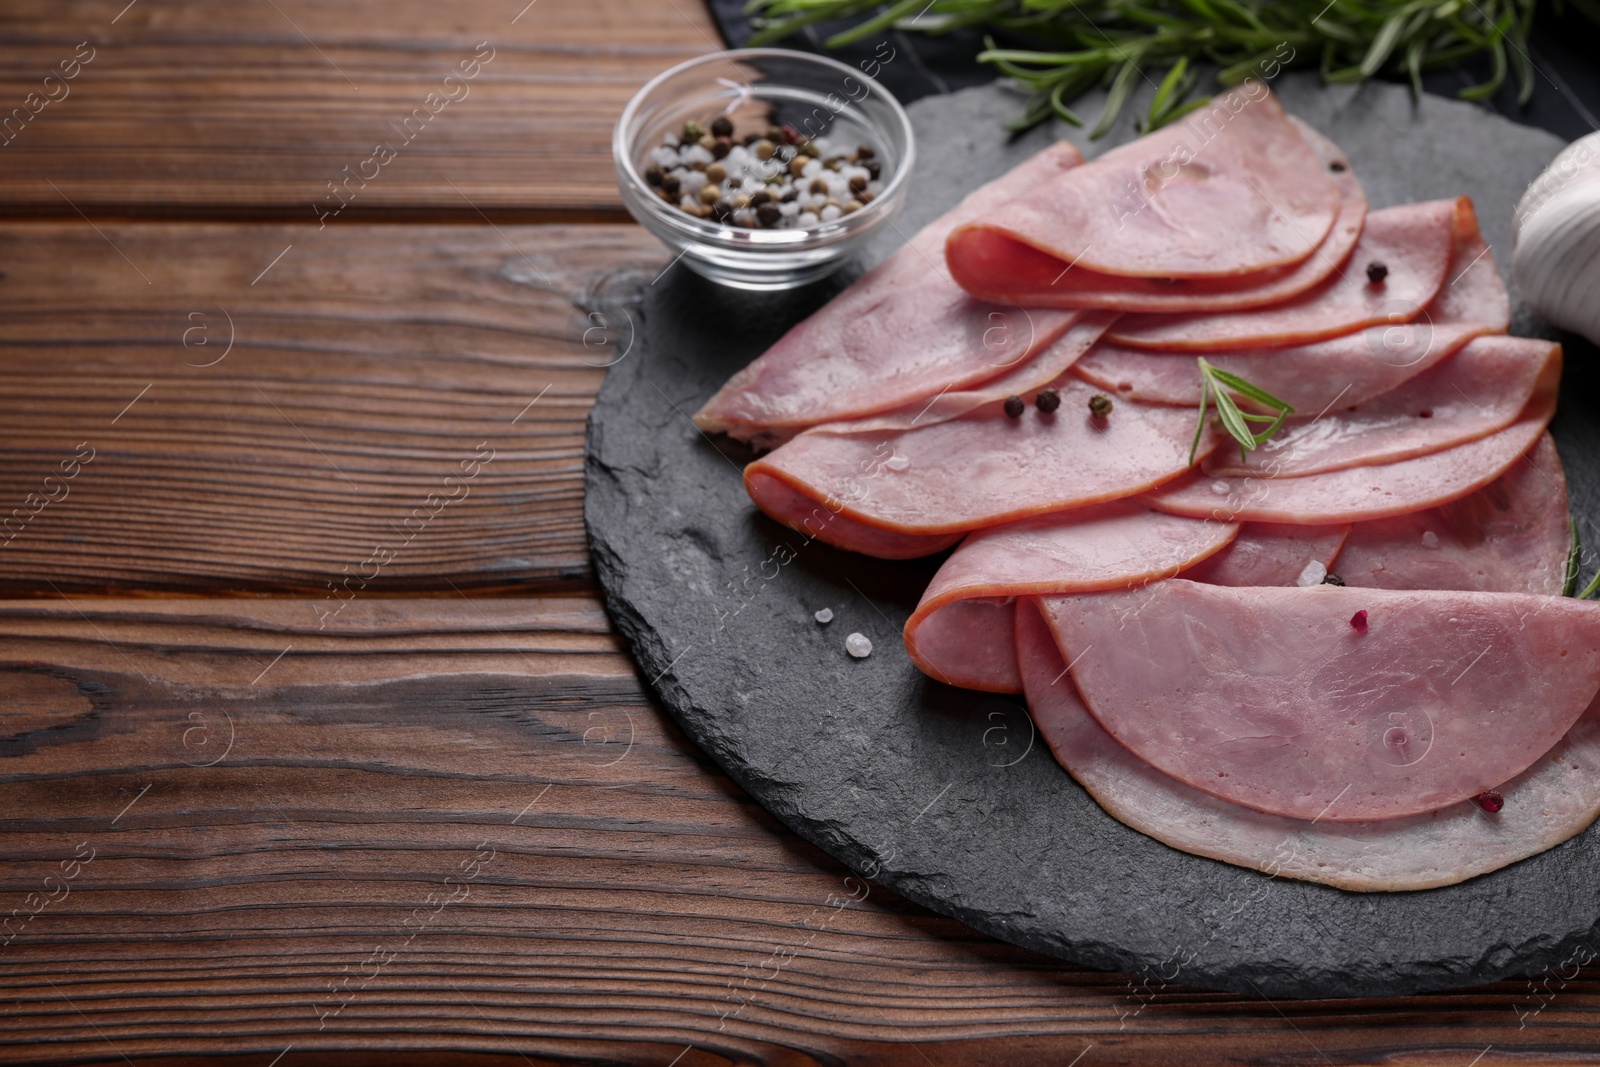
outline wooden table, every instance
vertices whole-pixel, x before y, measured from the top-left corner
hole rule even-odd
[[[1084,971],[988,939],[859,880],[755,806],[657,711],[599,605],[582,539],[581,456],[584,413],[619,342],[607,313],[629,274],[663,269],[662,249],[624,220],[610,176],[609,125],[632,90],[657,69],[717,44],[697,0],[491,0],[451,5],[411,0],[17,0],[0,17],[0,104],[27,108],[0,151],[0,716],[0,1048],[4,1062],[296,1063],[960,1064],[1242,1062],[1475,1064],[1600,1057],[1595,967],[1449,994],[1374,1002],[1269,1002]],[[405,124],[450,72],[476,65],[465,95]],[[404,145],[366,182],[344,182],[385,138]]]

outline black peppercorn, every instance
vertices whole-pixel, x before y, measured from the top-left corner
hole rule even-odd
[[[645,178],[648,184],[652,186],[659,187],[662,183],[664,175],[661,169],[656,166],[650,166],[645,173]]]
[[[1340,587],[1346,586],[1345,581],[1335,574],[1329,573],[1324,576],[1322,584]]]
[[[1025,410],[1025,406],[1024,402],[1020,396],[1012,396],[1007,398],[1004,404],[1004,410],[1007,415],[1013,419],[1021,417]]]
[[[716,137],[722,138],[731,137],[734,129],[733,124],[727,116],[719,116],[710,123],[710,132]]]
[[[1054,388],[1043,388],[1036,394],[1036,405],[1039,411],[1046,414],[1055,412],[1059,408],[1061,401],[1060,393]]]
[[[1340,161],[1334,161],[1329,163],[1329,170],[1335,173],[1342,173],[1347,169],[1347,165]]]
[[[768,202],[772,199],[771,194],[765,190],[757,190],[751,197],[751,206],[757,207]]]
[[[1388,269],[1386,265],[1378,261],[1373,261],[1366,267],[1366,273],[1369,283],[1376,285],[1384,282],[1388,273]]]
[[[1107,395],[1097,393],[1092,396],[1087,404],[1092,417],[1103,420],[1109,416],[1113,409],[1113,402]]]
[[[722,199],[717,201],[710,206],[710,217],[716,222],[726,222],[731,218],[733,211],[733,206],[728,200]]]
[[[668,175],[663,178],[661,187],[664,192],[675,197],[678,193],[681,185],[679,177]]]
[[[868,172],[872,180],[878,180],[881,176],[881,165],[876,159],[868,159],[861,164]]]
[[[769,228],[775,226],[782,217],[781,211],[775,203],[763,202],[756,207],[757,218],[761,225]]]
[[[871,160],[875,155],[875,151],[870,145],[858,145],[856,156],[859,161]]]
[[[866,190],[868,183],[868,179],[862,175],[854,175],[849,180],[849,188],[853,191],[858,193]]]
[[[714,159],[719,160],[726,158],[731,151],[732,144],[730,140],[726,138],[718,138],[714,143],[711,149]]]

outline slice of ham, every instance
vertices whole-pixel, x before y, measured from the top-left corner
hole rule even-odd
[[[942,252],[950,230],[1078,165],[1082,157],[1072,145],[1064,141],[1040,152],[995,181],[976,190],[951,211],[920,231],[903,247],[786,334],[764,354],[733,376],[693,417],[699,428],[769,447],[817,423],[860,417],[925,400],[944,390],[962,388],[1018,368],[1051,345],[1074,320],[1070,312],[997,307],[969,297],[950,279]]]
[[[1274,875],[1312,881],[1354,891],[1403,891],[1455,884],[1551,848],[1586,828],[1600,812],[1600,699],[1593,703],[1556,746],[1515,779],[1498,787],[1506,807],[1492,816],[1468,801],[1422,815],[1368,822],[1311,821],[1267,814],[1228,802],[1179,782],[1137,758],[1107,733],[1085,707],[1048,630],[1036,610],[1017,610],[1017,638],[1028,709],[1039,733],[1058,761],[1113,818],[1173,848]]]
[[[1279,433],[1256,450],[1220,449],[1203,466],[1207,474],[1222,477],[1246,476],[1295,477],[1358,466],[1391,463],[1433,453],[1487,436],[1513,423],[1536,393],[1554,396],[1561,378],[1561,345],[1550,341],[1501,336],[1476,337],[1453,356],[1389,392],[1363,402],[1331,410],[1318,417],[1292,419]]]
[[[1023,397],[1031,406],[1035,401],[1038,390],[1049,385],[1073,367],[1077,360],[1092,348],[1116,317],[1114,313],[1092,311],[1083,313],[1060,337],[1041,353],[996,378],[957,390],[942,392],[930,398],[890,412],[821,425],[854,433],[869,431],[904,431],[956,418],[978,407],[1014,396]]]
[[[1228,588],[1175,579],[1128,591],[1045,598],[1039,601],[1086,705],[1102,727],[1138,758],[1189,786],[1248,808],[1293,818],[1340,822],[1389,819],[1447,808],[1511,781],[1551,749],[1600,691],[1600,605],[1572,598],[1493,593],[1336,588]]]
[[[1449,356],[1474,337],[1505,332],[1510,324],[1509,296],[1488,247],[1475,229],[1458,236],[1447,273],[1449,280],[1422,313],[1406,323],[1393,316],[1383,325],[1311,344],[1208,354],[1208,362],[1255,384],[1304,412],[1317,413],[1337,403],[1356,404],[1391,390]],[[1201,380],[1191,353],[1177,354],[1142,350],[1103,340],[1074,365],[1074,374],[1120,396],[1156,403],[1198,405]]]
[[[1240,87],[1218,97],[1211,108],[1096,158],[953,230],[946,248],[955,278],[965,286],[963,255],[967,239],[994,233],[1086,270],[1125,277],[1231,279],[1307,260],[1330,231],[1342,203],[1341,191],[1271,93],[1257,82],[1251,93]]]
[[[1572,536],[1563,468],[1551,437],[1546,432],[1530,452],[1487,487],[1447,505],[1397,517],[1356,524],[1338,559],[1337,574],[1350,586],[1402,589],[1441,589],[1495,591],[1561,595]]]
[[[1395,463],[1352,467],[1302,477],[1264,478],[1257,476],[1216,478],[1198,470],[1146,494],[1143,501],[1157,510],[1194,517],[1320,525],[1385,518],[1443,505],[1473,492],[1494,481],[1534,445],[1555,413],[1555,395],[1538,393],[1511,426],[1476,441]]]
[[[1176,408],[1121,401],[1104,421],[1091,418],[1086,407],[1095,390],[1087,384],[1068,377],[1059,381],[1061,408],[1048,416],[1029,406],[1018,419],[1005,415],[1002,404],[988,404],[958,418],[906,431],[851,431],[849,424],[820,427],[802,434],[746,467],[746,488],[757,504],[780,521],[790,505],[768,510],[772,486],[779,482],[854,522],[892,532],[922,536],[955,534],[1028,517],[1135,496],[1188,470],[1194,413]],[[1201,444],[1202,456],[1221,441],[1210,428]],[[828,542],[831,533],[825,528],[816,536]]]
[[[760,473],[746,476],[750,494],[768,517],[804,535],[808,540],[815,539],[841,549],[888,560],[914,559],[936,553],[960,541],[962,534],[956,533],[924,536],[896,532],[858,522],[839,513],[841,509],[837,500],[818,501],[795,490],[786,482]]]
[[[1110,330],[1111,339],[1125,346],[1173,352],[1212,352],[1310,343],[1397,319],[1410,320],[1429,304],[1445,283],[1457,233],[1470,234],[1478,230],[1470,199],[1463,198],[1392,207],[1368,214],[1362,234],[1345,264],[1319,285],[1291,299],[1265,308],[1207,314],[1126,316]],[[1369,267],[1380,264],[1388,272],[1380,283],[1369,281]]]
[[[1237,536],[1220,551],[1183,572],[1182,577],[1195,581],[1227,586],[1291,586],[1299,584],[1305,575],[1316,579],[1310,585],[1322,581],[1313,565],[1320,566],[1324,576],[1338,555],[1351,528],[1349,524],[1313,526],[1251,522],[1243,524]]]
[[[1119,588],[1173,575],[1229,544],[1239,526],[1163,515],[1133,502],[1117,502],[984,529],[971,534],[938,570],[903,630],[909,656],[925,673],[948,684],[991,692],[1021,693],[1016,651],[1012,643],[1012,610],[1017,597]]]
[[[1340,193],[1340,210],[1328,235],[1313,253],[1295,265],[1271,268],[1237,278],[1213,279],[1127,277],[1095,271],[1082,262],[1065,262],[999,230],[974,227],[946,247],[953,274],[966,290],[989,301],[1042,307],[1092,308],[1147,312],[1211,312],[1263,306],[1285,300],[1321,282],[1344,262],[1361,233],[1368,206],[1364,191],[1338,147],[1296,119],[1292,121]]]

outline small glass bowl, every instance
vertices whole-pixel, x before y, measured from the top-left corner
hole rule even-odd
[[[718,283],[748,290],[780,290],[800,286],[833,272],[868,239],[884,228],[903,205],[915,156],[912,126],[903,108],[885,88],[859,70],[825,57],[783,49],[742,49],[709,54],[676,66],[651,80],[630,100],[614,130],[613,150],[619,188],[630,214],[679,255],[690,269]],[[881,166],[882,192],[861,209],[808,229],[749,229],[696,217],[661,199],[642,177],[650,152],[692,118],[708,126],[717,115],[728,115],[737,133],[768,127],[768,111],[803,134],[871,145]]]

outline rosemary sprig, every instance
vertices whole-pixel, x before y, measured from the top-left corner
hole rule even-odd
[[[1206,421],[1208,398],[1215,406],[1222,425],[1240,445],[1242,461],[1247,450],[1254,450],[1277,433],[1289,415],[1295,412],[1295,407],[1242,378],[1214,366],[1200,356],[1197,360],[1201,381],[1201,396],[1196,427],[1189,457],[1189,464],[1194,464]],[[1242,410],[1229,390],[1277,413],[1272,415]],[[1267,423],[1259,433],[1251,428],[1250,422]]]
[[[1483,100],[1494,95],[1510,74],[1524,104],[1533,92],[1534,78],[1526,43],[1537,0],[1333,0],[1173,0],[890,0],[749,0],[747,7],[758,30],[751,44],[769,44],[818,21],[863,19],[825,42],[833,48],[892,29],[936,34],[978,26],[1039,44],[1037,49],[998,48],[992,38],[979,57],[1034,92],[1015,128],[1027,128],[1055,115],[1075,125],[1083,121],[1069,106],[1090,88],[1108,87],[1108,103],[1093,126],[1095,137],[1108,131],[1140,81],[1159,86],[1141,125],[1152,130],[1207,102],[1187,99],[1199,85],[1195,64],[1213,65],[1217,85],[1234,85],[1252,76],[1269,80],[1283,67],[1316,67],[1332,83],[1358,82],[1379,75],[1406,78],[1420,94],[1422,73],[1474,57],[1489,57],[1488,80],[1460,91],[1464,99]],[[1600,22],[1600,0],[1572,0],[1575,9]]]

